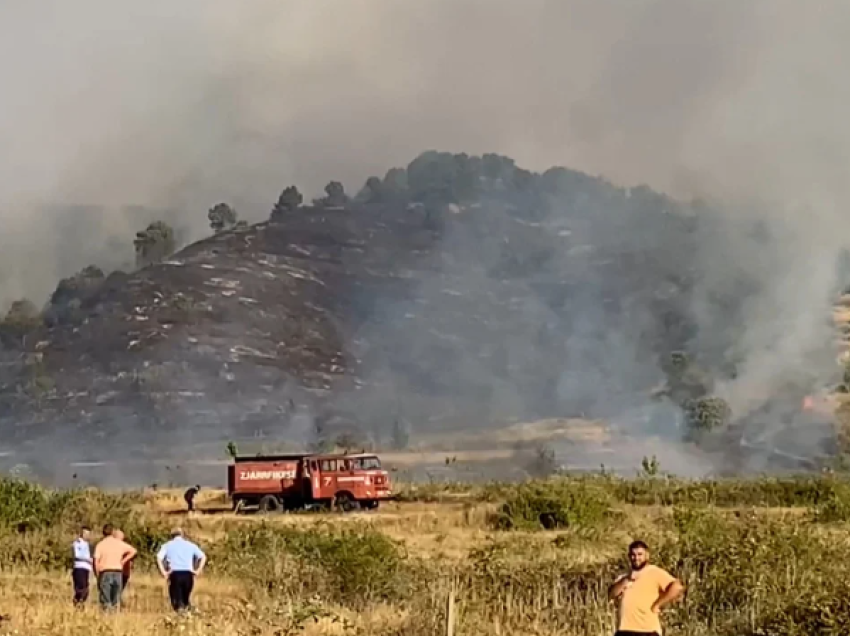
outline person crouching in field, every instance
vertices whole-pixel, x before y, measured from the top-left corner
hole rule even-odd
[[[685,589],[681,582],[663,569],[649,563],[649,549],[643,541],[635,541],[629,547],[628,555],[631,567],[630,572],[622,575],[609,587],[608,594],[609,601],[618,601],[618,626],[615,636],[661,636],[662,632],[659,614],[661,608],[679,599]]]
[[[135,557],[128,559],[122,570],[122,597],[128,583],[131,573]],[[113,534],[118,540],[124,541],[125,536],[122,530],[118,529],[114,529]]]
[[[87,601],[89,595],[90,585],[90,575],[93,568],[93,560],[91,556],[90,539],[90,528],[83,526],[80,530],[79,534],[72,545],[72,579],[74,591],[73,602],[75,606],[80,607]]]
[[[123,571],[126,563],[137,555],[137,550],[115,536],[112,524],[106,524],[103,528],[104,538],[96,545],[94,557],[94,569],[98,579],[100,602],[103,610],[120,609],[122,591]]]
[[[190,513],[195,510],[194,504],[194,500],[200,489],[200,485],[196,485],[191,487],[184,492],[184,500],[187,506],[187,511]]]
[[[194,543],[185,539],[181,528],[174,528],[171,532],[171,539],[161,547],[157,555],[157,562],[160,572],[167,582],[170,601],[173,609],[177,612],[183,612],[191,609],[190,597],[194,587],[195,578],[201,574],[206,562],[206,554]]]

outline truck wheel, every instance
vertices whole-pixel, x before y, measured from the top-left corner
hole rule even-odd
[[[376,500],[367,500],[362,502],[362,507],[366,509],[377,509],[379,506],[379,502]]]
[[[354,510],[359,507],[357,502],[349,493],[341,492],[336,495],[334,499],[334,507],[344,512],[348,512]]]
[[[266,495],[260,500],[259,504],[259,508],[260,512],[264,513],[279,512],[281,507],[280,502],[275,496],[271,495]]]

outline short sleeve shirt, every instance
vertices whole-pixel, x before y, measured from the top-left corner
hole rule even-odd
[[[167,562],[169,570],[173,572],[188,571],[192,571],[196,560],[204,558],[204,553],[197,545],[181,537],[178,537],[166,543],[161,547],[157,555],[158,560]]]
[[[652,606],[662,593],[675,579],[671,574],[656,566],[648,564],[637,574],[636,581],[627,587],[620,598],[618,616],[618,630],[625,631],[662,634],[662,630],[658,613],[652,612]]]
[[[94,558],[99,572],[106,571],[122,571],[123,567],[122,561],[125,555],[132,552],[133,548],[127,543],[112,536],[108,536],[100,541],[95,548]]]

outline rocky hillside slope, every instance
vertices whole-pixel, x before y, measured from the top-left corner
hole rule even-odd
[[[642,403],[660,379],[658,356],[711,341],[700,359],[721,375],[735,363],[725,354],[735,336],[731,330],[698,338],[692,302],[703,234],[711,231],[711,215],[704,211],[699,223],[692,209],[645,188],[623,189],[576,172],[556,168],[540,176],[515,167],[509,159],[425,154],[405,169],[374,181],[357,197],[332,206],[324,202],[274,215],[268,222],[227,230],[184,248],[165,260],[132,273],[62,285],[45,313],[47,323],[0,351],[0,426],[5,446],[69,458],[185,456],[207,444],[222,447],[228,439],[269,439],[307,445],[328,432],[347,432],[359,442],[395,443],[409,429],[434,434],[551,417],[618,415]],[[735,298],[716,298],[734,325]]]

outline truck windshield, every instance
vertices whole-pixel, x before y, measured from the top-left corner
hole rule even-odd
[[[363,470],[372,470],[381,468],[380,460],[376,457],[368,457],[364,458],[359,458],[355,461],[354,465],[356,469]]]

